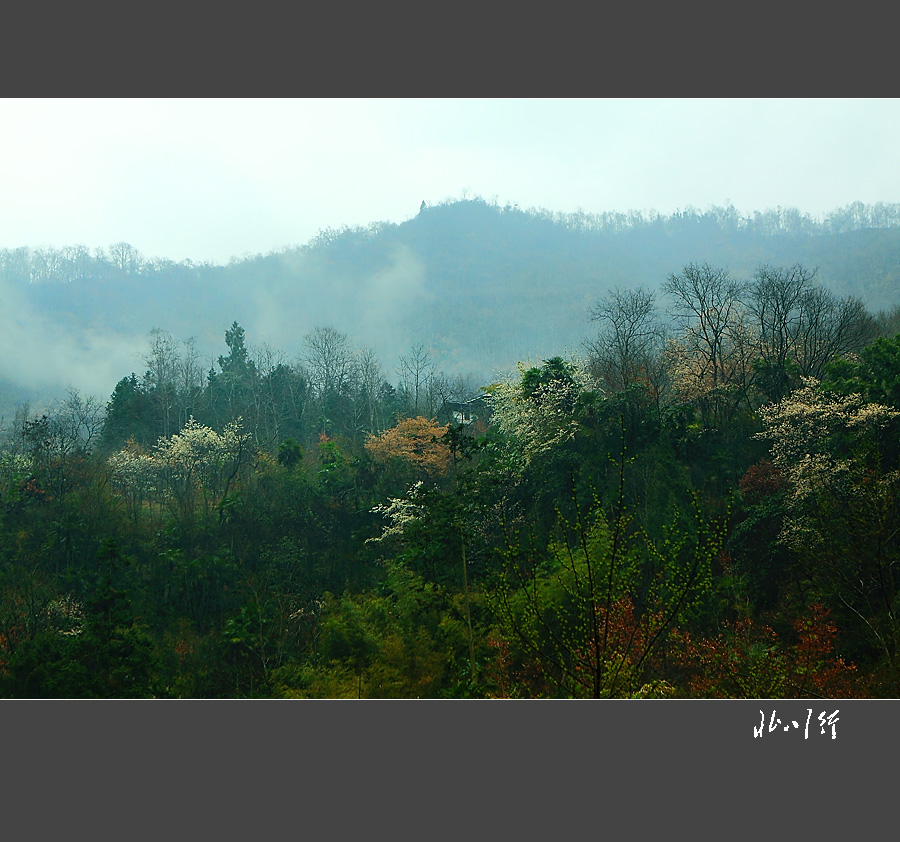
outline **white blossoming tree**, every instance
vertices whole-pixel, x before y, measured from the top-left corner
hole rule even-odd
[[[900,692],[900,541],[900,471],[897,464],[896,442],[900,426],[900,411],[867,401],[857,394],[844,396],[825,393],[814,379],[805,379],[801,387],[776,404],[761,408],[760,413],[766,429],[758,435],[771,441],[772,462],[788,480],[787,509],[781,540],[793,548],[802,561],[813,590],[829,598],[882,655],[886,679],[895,694]]]
[[[379,536],[367,539],[367,543],[380,542],[385,540],[392,536],[403,537],[409,525],[419,522],[423,513],[422,495],[423,481],[419,480],[409,487],[404,497],[390,498],[388,503],[374,506],[371,511],[387,518],[388,523]]]
[[[131,438],[123,449],[111,455],[107,460],[111,482],[125,500],[132,518],[136,522],[144,504],[152,505],[156,493],[158,466],[156,460],[140,445]]]
[[[585,367],[557,357],[544,362],[544,366],[527,369],[520,363],[518,380],[502,382],[492,387],[490,393],[493,410],[493,421],[502,432],[507,435],[524,464],[528,464],[533,458],[574,437],[578,428],[575,408],[580,394],[597,389],[597,385],[588,374]]]
[[[240,418],[232,422],[220,433],[201,424],[191,417],[178,434],[162,438],[148,453],[132,443],[107,460],[113,480],[136,512],[144,501],[160,500],[166,502],[182,517],[192,517],[199,507],[205,514],[221,502],[243,469],[250,464],[253,454],[250,435],[243,430]]]
[[[789,498],[794,516],[792,528],[799,535],[810,531],[802,524],[814,524],[821,504],[829,500],[849,503],[861,494],[894,485],[898,478],[898,471],[887,469],[881,457],[885,434],[900,416],[900,412],[889,407],[865,401],[858,393],[845,396],[823,393],[815,379],[805,378],[802,386],[777,404],[761,407],[759,413],[766,429],[756,437],[771,440],[772,462],[790,482]],[[803,540],[828,540],[814,531]]]

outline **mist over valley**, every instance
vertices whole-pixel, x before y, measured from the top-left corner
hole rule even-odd
[[[528,210],[475,198],[426,204],[407,222],[323,230],[307,244],[230,260],[227,265],[151,258],[123,242],[104,247],[41,248],[32,244],[0,251],[0,416],[10,419],[23,401],[39,412],[72,389],[105,402],[122,376],[145,373],[152,329],[162,330],[179,343],[194,338],[194,350],[208,370],[225,350],[224,331],[235,321],[245,329],[248,346],[293,362],[304,357],[304,337],[316,327],[332,327],[346,335],[354,347],[373,350],[388,382],[397,383],[401,357],[420,346],[438,370],[484,386],[513,369],[518,361],[536,361],[561,353],[578,354],[595,329],[590,320],[591,307],[611,289],[659,288],[668,276],[692,261],[725,268],[737,279],[748,279],[758,267],[802,264],[817,271],[816,281],[838,297],[857,296],[872,313],[893,308],[900,299],[900,205],[849,205],[816,220],[795,209],[772,209],[745,214],[730,206],[688,210],[668,216],[635,213],[569,214]]]

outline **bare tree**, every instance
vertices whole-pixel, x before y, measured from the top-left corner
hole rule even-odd
[[[597,336],[586,343],[593,375],[604,384],[608,392],[619,392],[636,382],[648,380],[661,350],[664,330],[659,321],[653,293],[643,288],[628,290],[616,288],[598,301],[591,310],[591,320],[600,324]]]
[[[478,382],[472,377],[459,374],[451,376],[441,371],[434,374],[429,383],[429,402],[433,410],[428,414],[436,415],[445,404],[452,402],[462,403],[471,399],[477,395],[479,391]]]
[[[752,317],[758,340],[758,366],[761,376],[758,384],[767,397],[776,402],[782,399],[797,383],[790,370],[796,367],[798,352],[797,341],[808,315],[806,305],[810,302],[816,270],[810,271],[799,264],[786,268],[776,268],[765,265],[759,267],[746,291],[745,302]]]
[[[13,250],[7,249],[0,250],[0,274],[4,279],[26,284],[32,280],[31,253],[29,247],[20,247]]]
[[[60,442],[65,444],[65,451],[69,453],[78,451],[86,453],[91,452],[101,435],[105,418],[105,407],[93,396],[83,397],[76,388],[70,388],[67,392],[68,396],[66,400],[58,404],[54,413]]]
[[[63,248],[61,253],[63,264],[63,279],[67,282],[82,280],[90,277],[92,261],[89,250],[83,245],[76,245]]]
[[[155,389],[159,389],[166,385],[174,384],[178,378],[179,355],[178,343],[170,333],[159,328],[154,328],[149,332],[150,344],[150,350],[143,360],[147,368],[144,379],[148,386]]]
[[[840,301],[829,291],[815,283],[816,272],[797,264],[788,268],[759,267],[747,291],[746,304],[753,316],[759,344],[757,367],[759,371],[758,386],[772,401],[777,402],[799,385],[801,376],[821,378],[828,363],[840,356],[860,350],[877,335],[878,325],[859,299],[849,298]]]
[[[799,371],[802,376],[821,379],[827,364],[840,356],[859,351],[875,337],[877,330],[875,321],[858,298],[849,297],[838,301],[829,291],[819,287],[806,292],[803,301],[804,316],[796,340]]]
[[[348,336],[332,327],[316,327],[304,337],[306,352],[304,360],[307,365],[310,382],[320,397],[340,390],[349,378],[353,357]]]
[[[178,396],[178,428],[181,429],[190,417],[195,415],[200,401],[203,395],[205,383],[205,370],[199,353],[196,348],[196,341],[193,336],[182,343],[183,353],[176,361],[175,373]]]
[[[400,358],[400,367],[398,371],[402,389],[408,394],[413,415],[419,415],[421,411],[420,406],[423,402],[427,392],[428,382],[434,375],[435,367],[429,353],[421,343],[413,346],[408,354]]]
[[[286,368],[286,358],[283,352],[264,343],[253,349],[249,356],[248,374],[249,402],[247,415],[244,419],[258,446],[265,446],[280,439],[281,416],[278,390],[279,378],[273,375],[279,367]]]
[[[724,269],[713,268],[707,264],[690,264],[684,267],[682,273],[670,275],[664,286],[664,291],[674,300],[674,311],[683,328],[693,332],[706,356],[705,362],[709,370],[714,385],[719,385],[724,375],[725,345],[740,312],[742,286]]]
[[[144,358],[144,362],[147,367],[143,380],[145,386],[151,393],[152,400],[156,407],[157,416],[156,421],[156,436],[169,436],[181,428],[176,398],[176,386],[180,361],[178,343],[171,334],[159,328],[155,328],[150,331],[150,351]]]
[[[62,275],[63,265],[62,253],[52,248],[40,248],[33,251],[31,255],[31,274],[33,282],[43,282],[59,280]]]
[[[747,369],[746,336],[747,332],[745,312],[741,299],[743,292],[742,285],[731,277],[727,270],[693,263],[685,266],[681,273],[670,275],[663,288],[673,301],[674,313],[682,332],[678,340],[670,344],[671,358],[675,362],[673,374],[681,381],[682,392],[696,403],[707,423],[717,426],[728,420],[740,401],[745,400],[750,373]]]
[[[38,477],[41,484],[55,496],[60,496],[68,485],[70,461],[90,454],[101,435],[105,417],[105,408],[95,397],[84,397],[75,389],[69,389],[66,401],[57,401],[44,415],[31,417],[27,407],[18,411],[16,417],[16,433],[20,441],[17,450],[27,457],[34,475]]]
[[[900,333],[900,303],[887,310],[881,310],[875,317],[875,325],[878,336],[882,336],[886,338],[891,338]]]
[[[317,327],[305,336],[306,352],[304,360],[307,366],[309,381],[313,388],[317,405],[318,425],[323,433],[327,433],[337,419],[330,417],[343,414],[341,405],[348,392],[353,378],[354,358],[348,337],[332,327]]]
[[[376,433],[382,428],[382,420],[379,416],[379,396],[384,379],[384,374],[374,350],[370,348],[363,348],[356,354],[356,372],[357,386],[359,393],[359,402],[365,413],[367,432]]]
[[[142,254],[136,248],[125,242],[118,242],[110,246],[109,253],[110,261],[115,268],[122,272],[135,274],[140,272],[144,264],[144,259]]]

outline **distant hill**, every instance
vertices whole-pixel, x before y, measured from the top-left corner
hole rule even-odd
[[[11,402],[19,389],[60,391],[71,383],[106,399],[118,378],[140,369],[148,331],[158,326],[180,340],[196,336],[198,349],[210,359],[224,350],[223,332],[236,319],[245,329],[250,346],[265,343],[293,357],[302,351],[304,334],[316,326],[331,325],[348,334],[354,343],[375,349],[390,379],[401,354],[422,343],[444,371],[489,377],[523,359],[538,359],[577,348],[590,333],[589,308],[609,287],[644,285],[654,289],[690,261],[729,268],[735,277],[749,277],[759,264],[818,266],[820,282],[838,294],[859,296],[873,312],[900,304],[900,205],[850,205],[818,221],[790,208],[741,215],[732,207],[684,211],[670,216],[631,214],[565,214],[505,207],[474,199],[426,206],[409,222],[325,231],[307,245],[235,260],[224,266],[145,258],[125,242],[92,252],[81,245],[62,250],[21,248],[0,250],[0,330],[8,337],[0,342],[0,404]]]

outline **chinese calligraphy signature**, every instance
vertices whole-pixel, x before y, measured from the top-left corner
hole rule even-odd
[[[760,710],[761,719],[759,727],[754,726],[754,738],[760,738],[766,731],[771,732],[781,730],[787,732],[793,729],[800,730],[800,723],[796,720],[788,720],[786,724],[776,717],[776,712],[773,708],[769,721],[768,728],[766,728],[766,717],[764,711]],[[836,739],[836,724],[839,719],[838,715],[839,709],[829,715],[824,711],[818,714],[818,725],[813,725],[813,730],[819,726],[821,735],[826,734],[826,727],[830,726],[832,739]],[[808,739],[814,709],[809,708],[804,729],[804,739]]]

